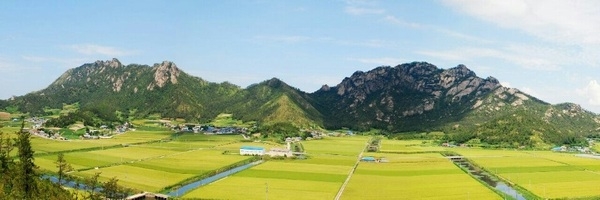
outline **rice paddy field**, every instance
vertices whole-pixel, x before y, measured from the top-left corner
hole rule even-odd
[[[303,144],[310,158],[304,160],[272,160],[195,190],[183,196],[183,198],[218,199],[261,199],[265,198],[278,199],[333,199],[344,182],[348,174],[353,167],[359,155],[364,149],[369,137],[345,137],[341,138],[328,138],[321,140],[306,141]]]
[[[517,185],[545,199],[570,198],[589,198],[596,199],[600,198],[600,159],[579,157],[575,154],[544,151],[485,150],[479,149],[455,149],[456,151],[467,157],[475,163],[505,180],[509,182]]]
[[[417,140],[391,140],[385,139],[381,141],[381,147],[379,152],[400,152],[407,153],[430,152],[435,152],[444,151],[445,149],[444,147],[432,145],[429,141]]]
[[[452,151],[464,156],[480,167],[507,182],[545,199],[570,198],[600,198],[600,159],[579,157],[574,154],[543,151],[491,150],[471,148],[449,148],[433,145],[430,141],[414,140],[395,140],[381,139],[380,152],[363,152],[371,136],[353,136],[349,137],[326,137],[321,140],[301,141],[308,159],[270,159],[263,163],[186,193],[181,198],[188,199],[334,199],[342,187],[341,199],[503,199],[504,197],[469,175],[439,153],[447,151]],[[56,171],[57,152],[63,152],[66,159],[76,171],[71,174],[82,177],[90,177],[100,172],[100,181],[105,181],[117,176],[120,185],[140,191],[164,192],[165,188],[179,185],[183,181],[203,175],[250,158],[238,155],[240,146],[259,146],[268,149],[285,145],[272,142],[248,142],[238,135],[215,135],[189,134],[175,135],[168,131],[146,131],[138,130],[119,135],[110,139],[58,141],[32,137],[32,144],[35,151],[35,163],[44,171]],[[382,162],[356,162],[362,156],[371,156],[379,159],[384,158]],[[4,127],[1,131],[12,134],[16,128]]]
[[[113,177],[118,177],[120,185],[142,191],[158,192],[166,187],[175,185],[184,180],[208,173],[223,167],[250,158],[234,154],[223,154],[223,149],[215,148],[222,145],[239,143],[241,136],[208,136],[200,134],[184,134],[172,141],[166,140],[172,133],[159,131],[132,131],[110,139],[58,141],[34,137],[32,144],[36,150],[35,162],[42,170],[55,171],[56,167],[57,152],[63,152],[68,163],[76,170],[73,175],[83,177],[91,177],[96,173],[100,173],[99,181],[106,181]]]

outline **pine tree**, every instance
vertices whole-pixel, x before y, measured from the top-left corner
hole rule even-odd
[[[126,197],[127,195],[127,191],[123,188],[119,186],[118,185],[118,180],[115,176],[108,181],[103,184],[103,188],[102,192],[105,198],[110,199],[122,199]]]
[[[101,173],[102,172],[97,172],[91,178],[86,180],[86,186],[88,193],[88,195],[86,199],[91,200],[100,200],[101,198],[100,194],[96,192],[99,188],[99,183],[98,179]]]
[[[30,141],[30,132],[23,131],[25,123],[24,117],[21,117],[22,123],[20,131],[16,142],[18,150],[18,156],[19,160],[17,172],[15,179],[16,182],[15,189],[18,194],[17,196],[23,199],[34,199],[37,193],[37,187],[36,180],[38,177],[35,170],[36,166],[34,162],[34,152],[32,149]]]
[[[62,183],[64,179],[65,180],[67,175],[66,173],[73,170],[73,169],[69,163],[65,160],[64,155],[63,153],[59,153],[58,156],[57,161],[55,162],[58,169],[57,173],[58,185],[62,187]]]
[[[13,144],[13,140],[4,133],[0,131],[0,199],[6,199],[7,195],[11,193],[12,189],[12,180],[13,172],[11,169],[14,164],[14,160],[10,157],[10,153],[14,148]]]

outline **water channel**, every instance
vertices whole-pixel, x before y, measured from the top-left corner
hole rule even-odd
[[[248,164],[233,168],[210,177],[191,183],[183,186],[177,189],[172,191],[167,194],[168,195],[172,197],[179,197],[188,192],[202,186],[206,185],[223,178],[251,167],[259,164],[263,162],[264,161],[260,160]]]
[[[476,167],[467,160],[461,157],[460,159],[451,159],[455,164],[464,169],[472,176],[484,182],[488,185],[503,193],[508,196],[517,200],[526,200],[526,198],[516,190],[509,185],[502,181],[495,178],[491,175],[484,171]],[[452,157],[458,158],[456,155]]]

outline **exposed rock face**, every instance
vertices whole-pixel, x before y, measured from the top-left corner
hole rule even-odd
[[[111,59],[113,60],[101,61],[99,60],[94,63],[97,66],[101,66],[99,67],[105,66],[113,68],[121,67],[123,66],[119,60],[115,58]],[[105,69],[100,70],[102,71]]]
[[[416,92],[424,94],[428,97],[412,111],[410,110],[404,112],[408,115],[434,109],[434,102],[442,98],[448,98],[453,102],[458,102],[464,97],[469,95],[480,96],[500,87],[499,81],[492,77],[484,79],[478,77],[470,70],[466,66],[462,65],[447,70],[439,69],[435,66],[428,63],[421,62],[401,65],[394,67],[379,67],[368,72],[357,72],[337,85],[337,95],[345,97],[353,101],[349,106],[354,107],[364,102],[367,97],[371,94],[380,91],[395,90],[399,92]],[[329,88],[322,88],[323,92],[329,90]],[[389,99],[392,97],[383,97],[383,99]]]
[[[333,95],[323,99],[331,101],[324,105],[335,105],[332,115],[345,117],[349,119],[369,115],[376,121],[382,122],[382,126],[387,124],[410,123],[402,120],[408,117],[418,117],[433,112],[454,115],[457,109],[464,113],[485,103],[478,100],[501,86],[498,80],[492,77],[484,78],[477,77],[475,73],[463,65],[448,69],[441,69],[431,64],[424,62],[414,62],[393,67],[379,67],[367,72],[357,71],[351,76],[344,79],[341,83],[334,87],[323,87],[315,93],[316,98],[325,94]],[[437,119],[424,117],[423,119],[434,121]],[[370,126],[372,122],[358,122]]]
[[[147,89],[149,90],[153,90],[154,86],[158,86],[160,88],[164,87],[169,81],[173,84],[177,84],[178,80],[178,76],[180,75],[180,71],[178,67],[172,62],[168,61],[164,61],[160,64],[156,64],[153,66],[154,76],[154,82],[149,85],[148,85]]]

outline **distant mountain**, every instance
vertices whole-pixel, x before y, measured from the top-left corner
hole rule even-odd
[[[551,105],[513,88],[505,88],[493,77],[481,78],[463,65],[448,69],[441,69],[426,62],[414,62],[391,67],[378,67],[367,72],[356,72],[337,85],[332,87],[326,85],[314,93],[305,93],[275,78],[244,88],[228,83],[214,83],[186,74],[173,63],[166,61],[149,66],[133,64],[124,66],[116,59],[106,61],[95,61],[67,71],[45,89],[5,101],[0,101],[0,107],[17,106],[21,111],[39,115],[43,115],[43,108],[60,108],[64,103],[69,104],[77,102],[84,108],[107,115],[116,112],[132,112],[141,117],[156,114],[169,118],[183,118],[204,122],[214,118],[221,113],[231,113],[237,119],[257,121],[263,123],[289,122],[302,127],[349,128],[359,130],[375,128],[392,132],[405,131],[433,131],[442,130],[450,134],[448,139],[465,142],[474,139],[493,143],[506,142],[513,138],[521,138],[518,143],[526,145],[537,143],[559,143],[599,132],[600,119],[597,115],[570,103]]]
[[[376,127],[386,129],[413,130],[428,126],[435,127],[451,122],[458,121],[471,111],[477,100],[484,97],[492,91],[501,87],[498,81],[492,77],[484,79],[478,77],[463,65],[446,70],[440,69],[428,63],[420,62],[415,62],[394,67],[379,67],[367,72],[356,72],[350,77],[344,79],[341,83],[334,87],[325,86],[311,96],[320,104],[326,119],[326,125],[336,127],[342,126],[349,127]]]
[[[463,143],[475,138],[487,143],[497,144],[511,141],[516,143],[506,146],[534,145],[538,143],[555,143],[575,142],[576,137],[581,141],[582,136],[600,133],[600,118],[594,113],[584,110],[578,105],[568,103],[556,105],[551,105],[516,89],[503,87],[496,78],[490,77],[483,79],[463,65],[448,69],[440,69],[428,63],[414,62],[393,67],[379,67],[367,72],[357,72],[334,87],[325,86],[311,95],[317,108],[323,113],[325,126],[332,128],[349,127],[355,129],[377,128],[394,131],[431,131],[442,130],[447,133],[452,133],[448,139]]]
[[[20,106],[21,111],[43,116],[43,107],[61,108],[64,103],[69,104],[79,102],[82,108],[92,109],[97,112],[113,113],[117,111],[125,112],[135,110],[136,115],[141,117],[156,114],[169,118],[182,118],[201,121],[209,121],[221,113],[233,113],[234,117],[246,120],[264,120],[268,122],[291,121],[298,125],[306,126],[311,125],[322,126],[319,114],[311,105],[302,99],[305,94],[297,89],[291,87],[276,78],[244,89],[227,82],[221,83],[208,82],[200,78],[189,75],[178,68],[174,63],[167,61],[150,66],[133,64],[124,66],[116,59],[106,61],[98,61],[77,67],[66,72],[45,89],[12,99],[9,104]]]

